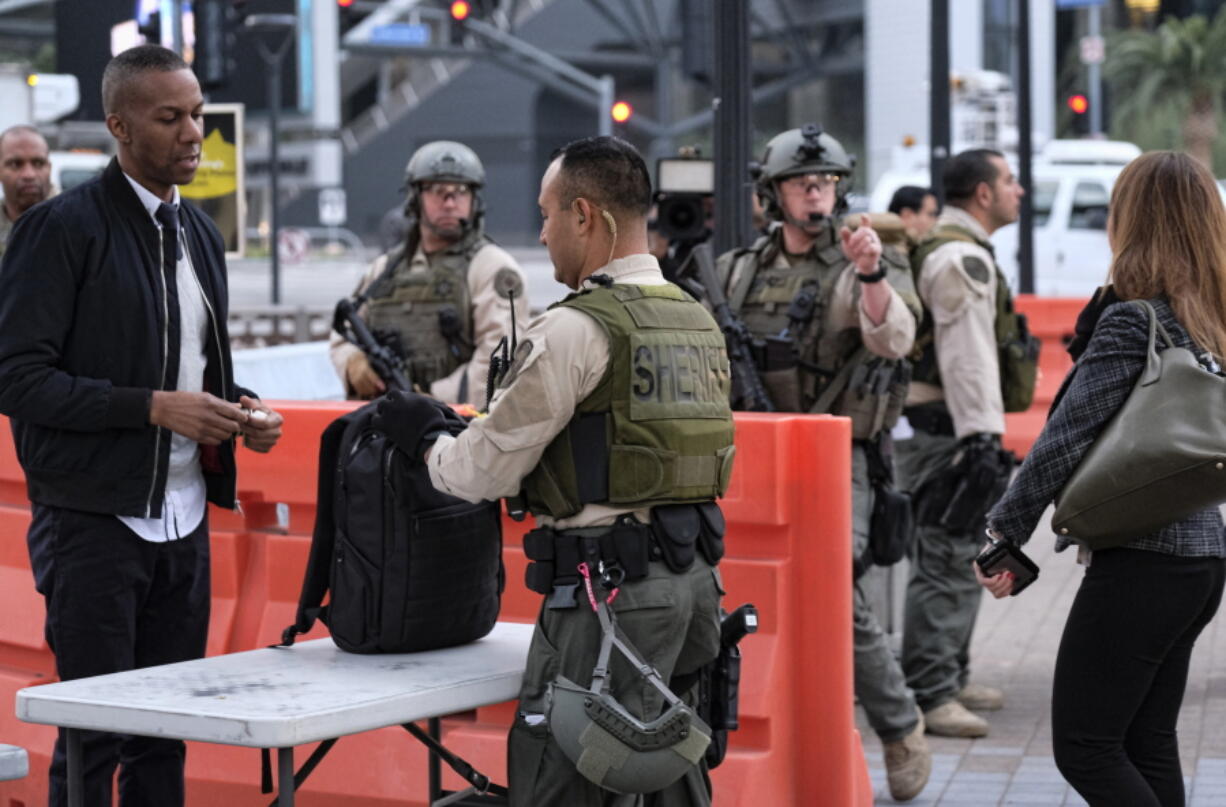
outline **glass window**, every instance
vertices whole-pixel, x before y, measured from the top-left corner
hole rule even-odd
[[[1109,192],[1102,182],[1082,181],[1075,187],[1069,221],[1069,229],[1098,230],[1105,230],[1106,226],[1109,200]]]
[[[1034,192],[1032,196],[1033,223],[1035,227],[1045,227],[1050,217],[1054,201],[1059,185],[1058,181],[1039,181],[1034,184]]]

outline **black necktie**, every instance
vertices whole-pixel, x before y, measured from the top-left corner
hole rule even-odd
[[[164,243],[167,248],[167,255],[174,254],[176,262],[182,258],[182,247],[179,236],[179,221],[177,208],[166,203],[160,203],[155,215],[156,219],[161,223],[165,238]]]

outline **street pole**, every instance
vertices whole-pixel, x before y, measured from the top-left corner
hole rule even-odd
[[[749,243],[751,223],[748,172],[750,145],[750,49],[748,0],[716,0],[715,26],[715,78],[714,119],[715,221],[713,244],[715,255]]]
[[[280,57],[268,58],[261,42],[260,48],[265,61],[269,68],[267,97],[270,115],[269,173],[270,205],[271,302],[274,306],[280,303],[280,274],[279,241],[280,220],[279,203],[279,119],[281,80],[281,61]]]
[[[612,107],[614,103],[615,85],[613,77],[606,74],[599,79],[598,130],[599,136],[611,136],[613,132],[613,121],[611,115]]]
[[[1025,193],[1020,203],[1019,232],[1019,291],[1025,294],[1034,293],[1033,217],[1032,198],[1033,183],[1032,178],[1032,121],[1030,0],[1018,0],[1018,134],[1019,181]]]
[[[1090,136],[1095,137],[1101,136],[1103,131],[1102,110],[1102,90],[1101,67],[1100,62],[1092,61],[1088,66],[1088,96],[1090,120]],[[1101,40],[1101,5],[1092,5],[1087,8],[1088,18],[1088,36],[1096,40]]]
[[[269,47],[262,37],[256,37],[257,50],[268,69],[267,101],[269,108],[270,131],[269,156],[270,243],[271,273],[271,303],[276,306],[281,302],[279,243],[280,217],[279,202],[279,123],[281,100],[281,86],[282,62],[294,38],[297,21],[293,14],[258,14],[248,16],[243,25],[252,33],[267,33],[281,37],[275,47]]]
[[[949,26],[949,0],[930,0],[930,111],[929,139],[930,143],[930,185],[940,205],[944,203],[944,193],[942,175],[944,163],[949,156],[951,141]]]
[[[182,56],[184,51],[183,20],[183,0],[172,0],[171,5],[171,16],[172,48],[176,53]]]

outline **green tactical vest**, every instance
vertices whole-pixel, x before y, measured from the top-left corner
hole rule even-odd
[[[872,355],[866,350],[858,327],[832,332],[825,326],[838,278],[847,265],[833,223],[828,222],[806,259],[794,265],[776,265],[782,246],[782,229],[761,238],[749,249],[720,257],[725,280],[736,272],[737,284],[729,290],[729,304],[755,337],[771,344],[754,358],[763,382],[778,410],[843,415],[852,418],[854,439],[870,439],[893,425],[901,411],[906,382],[900,363]],[[816,297],[808,323],[797,329],[789,316],[789,306],[803,292]],[[891,255],[883,253],[882,262],[899,262]]]
[[[424,272],[410,272],[411,255],[406,255],[403,247],[388,254],[388,262],[396,262],[392,274],[375,281],[379,288],[371,288],[366,317],[369,328],[399,334],[413,381],[424,388],[471,360],[474,350],[474,340],[471,299],[467,279],[468,267],[477,253],[492,241],[477,231],[441,251],[426,255],[428,269]],[[450,329],[450,335],[444,331],[444,321]]]
[[[609,339],[610,364],[594,391],[579,404],[570,423],[546,448],[539,465],[524,479],[523,492],[529,511],[558,518],[570,517],[590,503],[630,508],[711,500],[723,494],[730,478],[734,453],[732,416],[728,403],[731,375],[723,336],[706,309],[672,284],[653,286],[617,284],[572,294],[556,305],[580,310],[600,324]]]
[[[967,228],[946,224],[939,226],[912,251],[911,266],[917,289],[925,260],[943,245],[957,241],[977,244],[987,250],[992,257],[996,276],[995,313],[994,326],[999,358],[999,368],[1003,403],[1006,412],[1026,412],[1032,401],[1037,379],[1039,342],[1028,332],[1025,316],[1015,311],[1011,292],[1005,277],[995,262],[994,250],[990,242],[980,239]],[[912,356],[914,366],[912,380],[942,386],[935,347],[935,327],[931,313],[925,305],[923,318],[917,334]]]

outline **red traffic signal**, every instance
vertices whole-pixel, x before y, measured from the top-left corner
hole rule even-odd
[[[1067,105],[1075,114],[1079,115],[1083,114],[1088,110],[1089,104],[1088,100],[1084,94],[1073,94],[1067,100]]]
[[[348,8],[352,6],[355,0],[337,0],[337,5],[341,8]]]
[[[450,5],[450,13],[453,20],[458,21],[464,21],[469,17],[471,10],[471,4],[466,0],[454,0]]]
[[[610,114],[613,120],[618,123],[624,123],[632,117],[633,113],[633,107],[628,103],[624,101],[618,101],[610,108]]]

